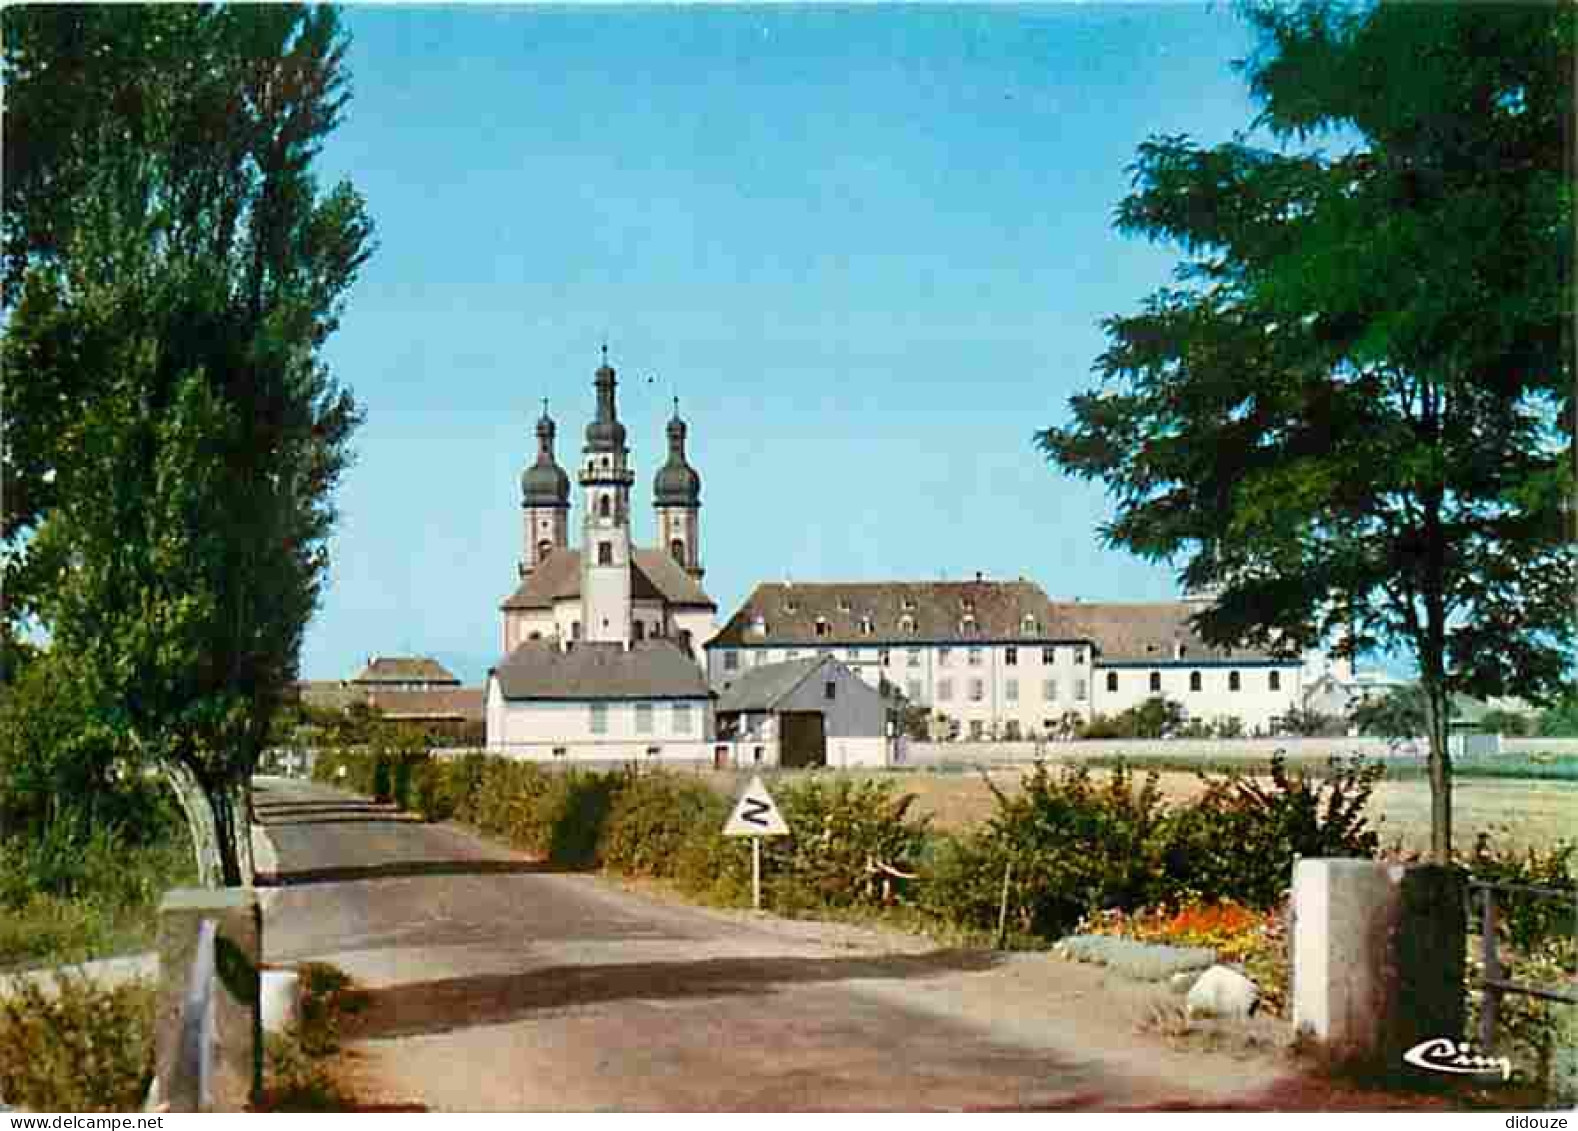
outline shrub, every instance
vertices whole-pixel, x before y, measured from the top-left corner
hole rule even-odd
[[[129,1111],[139,1109],[152,1076],[155,993],[151,985],[139,981],[106,990],[76,975],[59,974],[50,988],[31,981],[19,984],[8,996],[0,997],[0,1096],[6,1104],[42,1111]]]
[[[1289,773],[1284,752],[1278,751],[1270,761],[1270,785],[1233,770],[1221,779],[1199,774],[1206,787],[1204,794],[1176,813],[1168,830],[1164,868],[1182,887],[1210,897],[1228,897],[1258,908],[1271,908],[1280,902],[1291,882],[1292,863],[1299,857],[1376,856],[1380,837],[1369,825],[1366,806],[1384,767],[1358,759],[1331,758],[1327,777],[1321,781],[1302,771]]]
[[[1545,852],[1531,848],[1521,852],[1497,847],[1488,835],[1481,834],[1466,861],[1477,879],[1559,890],[1564,896],[1540,897],[1532,893],[1497,891],[1498,925],[1498,957],[1504,968],[1504,977],[1527,985],[1551,987],[1571,984],[1578,971],[1578,939],[1575,935],[1573,894],[1578,891],[1574,865],[1578,844],[1564,840]],[[1538,1086],[1551,1102],[1570,1106],[1578,1097],[1578,1079],[1557,1072],[1556,1051],[1578,1045],[1578,1008],[1525,995],[1505,994],[1500,1000],[1498,1041],[1513,1060],[1517,1076]],[[1469,1032],[1477,1032],[1484,996],[1477,984],[1483,976],[1480,906],[1476,898],[1470,923],[1468,974],[1471,987]]]
[[[926,835],[928,819],[908,816],[915,796],[897,793],[892,781],[837,779],[831,782],[814,777],[781,784],[777,799],[792,834],[765,842],[763,855],[775,892],[798,885],[807,891],[812,903],[836,907],[881,904],[884,890],[891,890],[875,867],[879,863],[909,873]]]
[[[669,878],[677,874],[688,842],[701,839],[699,832],[720,829],[726,818],[730,807],[717,793],[702,783],[684,780],[666,771],[630,775],[621,785],[606,817],[597,851],[604,867],[629,875]],[[697,876],[703,888],[711,888],[716,877],[710,869]]]

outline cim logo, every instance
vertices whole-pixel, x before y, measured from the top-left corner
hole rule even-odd
[[[1504,1082],[1510,1078],[1512,1064],[1508,1057],[1492,1058],[1479,1055],[1469,1042],[1457,1042],[1447,1038],[1431,1038],[1406,1051],[1402,1056],[1407,1063],[1429,1071],[1462,1075],[1500,1075]]]

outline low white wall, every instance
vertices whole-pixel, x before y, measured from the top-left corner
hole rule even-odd
[[[705,741],[678,741],[668,737],[641,741],[610,741],[520,742],[490,746],[483,752],[488,755],[535,762],[621,764],[636,762],[649,765],[712,762],[714,745]],[[462,754],[445,750],[445,754]]]
[[[1051,759],[1075,759],[1123,755],[1137,759],[1149,757],[1265,759],[1281,748],[1291,757],[1321,757],[1357,753],[1376,758],[1412,758],[1423,761],[1426,751],[1423,741],[1394,748],[1384,739],[1366,737],[1314,738],[1286,737],[1282,738],[1135,740],[1115,739],[1033,742],[909,742],[906,761],[919,765],[947,762],[1029,762],[1039,756]],[[1502,756],[1536,753],[1578,754],[1578,738],[1508,738],[1501,738]]]

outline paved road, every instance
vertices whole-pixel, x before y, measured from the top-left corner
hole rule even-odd
[[[709,911],[633,895],[598,877],[551,873],[528,859],[452,828],[415,823],[388,809],[307,783],[262,779],[257,808],[278,859],[277,887],[266,898],[265,957],[270,961],[330,960],[372,992],[354,1031],[358,1085],[376,1102],[412,1101],[445,1110],[934,1110],[1129,1106],[1200,1098],[1146,1076],[1143,1058],[1094,1057],[1081,1051],[1081,1010],[1089,1021],[1091,998],[1027,1000],[1008,970],[992,954],[927,950],[922,942],[874,944],[868,934]]]

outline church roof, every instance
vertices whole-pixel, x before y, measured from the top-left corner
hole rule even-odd
[[[619,643],[576,643],[566,650],[548,641],[524,641],[490,672],[507,700],[556,700],[705,699],[711,694],[699,665],[672,641],[661,639],[633,643],[628,649]]]
[[[633,600],[661,600],[670,606],[716,609],[716,604],[690,575],[668,555],[655,549],[634,548],[631,575],[631,595]],[[533,571],[501,605],[502,609],[549,609],[556,601],[577,599],[580,595],[581,551],[562,549],[554,552]]]

